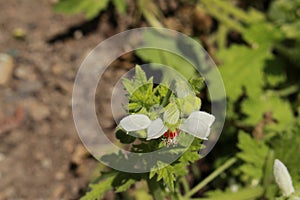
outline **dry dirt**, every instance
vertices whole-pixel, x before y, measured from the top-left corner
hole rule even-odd
[[[104,39],[128,27],[125,26],[114,26],[110,21],[108,13],[88,23],[82,15],[68,16],[55,13],[51,10],[54,0],[13,0],[5,1],[1,0],[0,5],[0,53],[11,55],[14,61],[14,69],[9,81],[0,87],[0,199],[78,199],[84,192],[91,177],[99,163],[87,153],[76,132],[72,116],[71,103],[73,83],[77,70],[87,53]],[[114,73],[120,73],[119,68],[115,68],[105,77],[107,89],[111,88],[110,80],[115,77]],[[111,131],[114,125],[111,116],[104,115],[102,123]],[[24,32],[24,36],[15,37],[18,32]],[[108,101],[98,107],[105,108]]]

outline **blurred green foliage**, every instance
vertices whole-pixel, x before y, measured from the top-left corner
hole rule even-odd
[[[54,10],[58,12],[62,12],[66,14],[73,14],[84,13],[88,19],[90,19],[96,17],[99,13],[100,12],[104,10],[108,7],[110,0],[83,0],[85,1],[79,0],[61,0],[54,6]],[[126,1],[124,0],[111,0],[114,5],[117,11],[121,13],[125,13],[126,9]]]
[[[222,75],[226,89],[228,109],[226,122],[220,144],[216,146],[207,163],[210,168],[209,173],[220,168],[229,155],[234,157],[238,160],[210,185],[210,181],[199,183],[202,189],[198,199],[229,199],[233,200],[266,199],[285,199],[274,181],[273,172],[273,164],[276,157],[285,163],[291,174],[296,191],[297,196],[300,192],[300,161],[299,157],[300,147],[300,89],[300,0],[270,0],[268,6],[260,11],[250,6],[259,4],[259,1],[247,2],[248,7],[240,8],[235,4],[243,5],[244,1],[216,0],[181,0],[180,5],[192,4],[211,17],[216,21],[216,26],[210,35],[210,39],[217,49],[213,56],[219,61],[219,69]],[[175,163],[160,170],[153,169],[150,174],[135,175],[132,180],[126,174],[119,175],[115,172],[114,176],[122,181],[113,184],[113,178],[104,173],[97,182],[91,185],[91,190],[84,199],[100,199],[105,191],[113,189],[117,192],[125,191],[143,178],[153,180],[149,186],[154,191],[161,187],[161,192],[151,194],[156,199],[165,199],[159,196],[168,196],[172,199],[188,199],[183,195],[189,192],[189,187],[185,180],[176,178],[187,174],[186,166],[199,158],[193,151],[200,146],[194,145],[181,158],[181,164]],[[202,94],[206,92],[204,87],[198,81],[194,80],[195,72],[192,66],[182,58],[176,55],[158,50],[137,50],[136,55],[146,62],[154,62],[169,65],[191,80],[197,90],[201,90]],[[107,8],[109,1],[94,1],[62,0],[55,6],[55,10],[67,13],[77,13],[82,12],[91,18]],[[150,26],[163,26],[164,17],[162,12],[154,1],[144,1],[140,0],[136,2],[136,6]],[[145,100],[140,98],[138,94],[128,107],[131,112],[137,112],[144,108],[139,104]],[[122,0],[114,0],[113,4],[119,13],[126,13],[126,2]],[[118,131],[116,137],[124,143],[133,142],[133,138],[122,137],[122,133]],[[232,32],[240,36],[240,41],[231,41],[227,38]],[[151,80],[145,89],[141,92],[148,91],[147,95],[153,95]],[[134,91],[133,84],[127,79],[126,87],[129,92]],[[150,105],[161,102],[161,99],[151,99],[156,102],[145,102]],[[210,175],[200,173],[199,181]],[[166,40],[160,42],[177,47],[170,41]],[[158,92],[167,93],[161,87]],[[140,151],[141,146],[136,146],[136,150]],[[185,169],[179,172],[179,168]]]

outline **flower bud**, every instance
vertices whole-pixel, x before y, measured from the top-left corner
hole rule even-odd
[[[291,194],[295,192],[295,190],[292,183],[292,180],[287,168],[286,167],[280,160],[276,159],[275,158],[274,167],[274,176],[277,184],[283,193],[283,195],[287,197],[291,195]]]

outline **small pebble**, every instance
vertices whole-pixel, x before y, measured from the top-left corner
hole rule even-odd
[[[30,116],[36,121],[40,121],[44,119],[45,119],[51,115],[49,107],[33,99],[28,99],[30,100],[24,101],[24,106],[27,111],[28,111]]]
[[[76,30],[74,33],[74,38],[77,39],[81,39],[83,36],[83,34],[81,30]]]
[[[74,142],[72,140],[68,139],[69,140],[64,141],[63,145],[65,149],[66,149],[68,153],[72,153],[74,150]]]
[[[88,152],[83,145],[79,144],[80,145],[77,145],[74,152],[72,157],[72,161],[76,163],[76,164],[80,164],[84,158],[88,156],[89,153]]]
[[[55,75],[59,75],[63,73],[64,71],[64,69],[62,65],[58,64],[54,65],[51,69],[52,73]]]
[[[14,74],[18,79],[25,80],[33,81],[37,80],[37,76],[32,67],[28,66],[20,66],[16,68]]]
[[[65,191],[65,187],[63,185],[59,185],[54,189],[53,194],[53,199],[60,199]]]
[[[52,164],[51,160],[49,159],[43,159],[41,162],[42,166],[45,168],[50,168]]]
[[[63,172],[59,172],[55,173],[55,176],[54,176],[56,180],[61,180],[65,179],[65,173]]]
[[[26,31],[24,29],[20,28],[15,28],[12,32],[12,34],[14,38],[22,40],[25,39],[26,35]]]
[[[7,54],[4,54],[0,53],[0,86],[2,85],[6,85],[9,81],[11,79],[14,66],[14,61],[12,57]]]

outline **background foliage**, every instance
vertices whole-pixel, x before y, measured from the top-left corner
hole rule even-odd
[[[192,165],[184,171],[180,171],[175,164],[158,171],[153,171],[149,174],[137,174],[133,175],[112,171],[104,173],[90,185],[90,190],[82,199],[101,199],[107,190],[114,190],[118,193],[120,198],[152,198],[142,188],[146,188],[142,181],[142,186],[138,187],[137,182],[147,179],[153,198],[163,200],[165,195],[175,199],[188,199],[192,196],[201,199],[273,199],[282,195],[274,182],[273,171],[274,158],[278,158],[285,163],[291,174],[298,195],[300,191],[300,161],[299,157],[300,147],[300,127],[299,118],[300,104],[299,81],[300,65],[300,0],[291,1],[281,0],[257,1],[201,0],[197,1],[187,0],[180,0],[182,6],[191,5],[207,19],[212,19],[213,25],[202,28],[195,28],[189,34],[203,44],[218,64],[226,87],[228,107],[226,124],[219,143],[208,157]],[[125,15],[129,5],[135,7],[137,11],[150,26],[168,26],[165,14],[154,1],[147,1],[139,0],[132,4],[127,4],[124,0],[104,1],[88,0],[84,1],[70,0],[60,0],[53,9],[72,14],[82,12],[90,19],[105,11],[110,4],[120,16]],[[157,62],[170,65],[189,78],[193,78],[195,72],[183,69],[184,62],[170,54],[164,54],[164,59],[158,56],[157,50],[138,51],[136,55],[145,62]],[[195,155],[188,154],[191,158],[182,157],[186,164],[199,158]],[[205,88],[200,87],[202,97],[206,96]],[[203,170],[203,166],[207,166],[210,170]],[[195,188],[189,192],[189,187]],[[190,175],[195,178],[189,180]],[[132,103],[132,109],[136,109]]]

